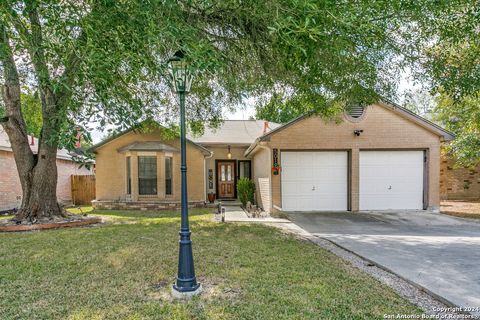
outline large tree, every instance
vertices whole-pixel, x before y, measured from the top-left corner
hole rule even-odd
[[[480,55],[480,2],[476,0],[464,3],[455,1],[451,10],[447,11],[438,20],[426,25],[421,31],[425,36],[432,39],[424,48],[425,57],[421,60],[420,68],[414,70],[415,76],[423,81],[435,97],[434,102],[435,108],[431,108],[432,118],[456,134],[456,139],[446,145],[446,149],[450,152],[461,166],[473,166],[480,163]]]
[[[157,117],[167,125],[175,122],[178,114],[176,101],[168,89],[165,62],[177,49],[183,50],[192,66],[199,72],[188,104],[188,119],[192,128],[200,131],[203,123],[217,123],[225,108],[233,108],[246,97],[254,96],[267,100],[274,95],[309,106],[317,112],[327,112],[329,105],[340,106],[350,101],[363,102],[375,99],[381,94],[392,94],[396,78],[402,68],[414,64],[422,46],[430,41],[427,35],[416,31],[455,9],[455,3],[432,1],[406,2],[402,0],[392,0],[387,3],[367,1],[269,0],[182,1],[44,0],[3,0],[0,4],[0,59],[2,94],[5,109],[2,124],[10,139],[23,191],[22,204],[16,218],[30,220],[63,215],[55,194],[57,180],[56,151],[59,146],[73,147],[75,127],[97,122],[101,126],[110,123],[124,129],[147,117]],[[42,111],[42,123],[38,155],[34,155],[28,145],[21,90],[25,86],[39,93]]]
[[[446,150],[453,155],[457,165],[465,167],[473,167],[480,164],[480,93],[476,93],[460,98],[453,98],[449,95],[442,93],[437,98],[437,105],[434,110],[434,119],[439,122],[456,135],[456,139],[446,145]]]

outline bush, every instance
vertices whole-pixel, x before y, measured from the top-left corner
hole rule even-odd
[[[241,178],[237,183],[237,194],[241,203],[245,207],[248,201],[250,201],[253,205],[254,199],[255,189],[255,183],[251,180],[247,178]]]

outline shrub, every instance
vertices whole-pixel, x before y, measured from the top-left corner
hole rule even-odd
[[[237,183],[237,194],[241,203],[245,207],[249,200],[252,204],[254,201],[255,187],[255,183],[251,180],[247,178],[241,178]]]

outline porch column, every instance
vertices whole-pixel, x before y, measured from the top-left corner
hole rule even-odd
[[[131,195],[132,201],[138,201],[139,188],[138,173],[138,157],[137,152],[131,152],[131,160],[130,158],[131,164]]]

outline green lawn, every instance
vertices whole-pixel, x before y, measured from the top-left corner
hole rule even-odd
[[[348,265],[332,254],[314,245],[283,234],[273,228],[257,225],[219,224],[212,221],[208,210],[192,210],[191,226],[193,231],[194,251],[197,276],[205,287],[205,293],[187,303],[172,301],[167,291],[175,276],[177,264],[179,212],[164,212],[94,211],[93,214],[109,216],[109,223],[98,227],[46,231],[40,232],[0,234],[0,319],[329,319],[349,319],[382,318],[385,313],[406,314],[421,312],[395,294],[392,290]]]

